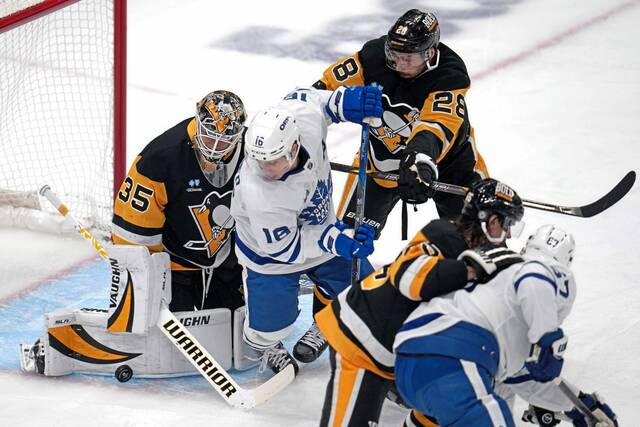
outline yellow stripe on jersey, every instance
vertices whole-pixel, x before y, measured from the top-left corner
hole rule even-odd
[[[449,130],[453,136],[447,145],[447,138],[437,131],[430,127],[422,130],[426,130],[436,135],[442,143],[442,151],[437,161],[441,160],[460,138],[466,135],[459,135],[460,129],[465,122],[467,117],[465,97],[468,87],[465,88],[447,91],[432,92],[425,101],[421,110],[419,120],[425,122],[438,123]],[[406,143],[409,144],[415,133],[412,134]]]
[[[422,299],[421,295],[423,287],[426,282],[429,275],[439,260],[444,259],[444,257],[439,249],[429,241],[422,231],[419,231],[409,244],[389,267],[389,276],[391,284],[399,290],[404,295],[412,300],[419,301]],[[417,271],[410,271],[409,266],[413,262],[420,257],[424,257],[423,263]]]
[[[364,82],[363,69],[358,57],[358,53],[345,57],[337,61],[326,69],[323,73],[321,80],[326,86],[327,90],[333,90],[342,85],[357,86],[366,84]]]
[[[319,311],[314,317],[317,325],[332,347],[337,352],[344,358],[347,359],[356,366],[372,372],[380,377],[392,380],[395,378],[394,374],[381,370],[367,354],[344,334],[339,325],[331,305]]]
[[[155,181],[145,176],[139,172],[137,166],[141,159],[139,155],[131,167],[125,180],[121,186],[114,204],[114,214],[119,216],[126,222],[138,227],[154,229],[162,228],[165,221],[164,208],[168,201],[167,191],[164,183]]]

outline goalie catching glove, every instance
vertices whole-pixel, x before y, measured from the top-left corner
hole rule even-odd
[[[493,248],[474,250],[469,249],[462,252],[457,259],[464,262],[467,266],[472,268],[475,272],[475,283],[485,283],[490,280],[493,276],[502,270],[512,265],[523,261],[522,257],[509,249],[504,247]]]
[[[331,225],[326,228],[320,237],[318,243],[321,249],[326,252],[330,252],[334,254],[350,260],[354,258],[365,258],[373,252],[374,248],[373,242],[376,233],[374,227],[368,224],[363,224],[354,230],[348,228],[348,226],[341,221],[336,221],[336,223]],[[348,235],[353,232],[353,239]]]
[[[334,123],[345,122],[347,121],[359,124],[363,123],[364,118],[369,117],[381,117],[383,112],[382,103],[382,93],[380,88],[376,86],[356,86],[352,87],[344,86],[340,86],[331,95],[325,107],[326,112]]]
[[[435,191],[429,187],[430,183],[438,179],[438,169],[436,163],[427,154],[421,153],[417,153],[406,148],[400,161],[398,184],[398,193],[400,197],[407,202],[417,204],[424,203],[435,194]]]

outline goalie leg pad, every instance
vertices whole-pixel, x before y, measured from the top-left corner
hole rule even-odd
[[[82,309],[80,310],[64,310],[47,314],[45,318],[47,333],[41,340],[44,351],[44,374],[48,376],[59,376],[76,372],[94,374],[113,375],[120,366],[128,365],[136,377],[167,377],[199,374],[194,367],[164,335],[158,328],[152,328],[147,335],[114,333],[107,332],[108,311],[99,309]],[[176,316],[221,365],[225,369],[232,367],[232,355],[231,312],[228,308],[175,313]],[[184,347],[190,345],[185,337]]]
[[[151,255],[145,246],[113,245],[108,248],[112,276],[110,290],[107,329],[111,333],[124,332],[139,334],[145,334],[155,326],[158,316],[161,300],[165,300],[168,304],[171,299],[171,280],[169,254],[163,253],[158,253]]]

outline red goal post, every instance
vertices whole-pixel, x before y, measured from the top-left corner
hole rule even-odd
[[[73,210],[75,216],[85,223],[108,232],[111,219],[113,198],[125,176],[126,156],[126,0],[2,0],[0,4],[0,225],[31,226],[22,216],[31,208],[49,209],[46,203],[40,204],[36,193],[42,185],[49,184]]]

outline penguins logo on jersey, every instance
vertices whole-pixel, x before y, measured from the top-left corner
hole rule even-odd
[[[216,191],[213,191],[207,195],[202,203],[198,205],[190,205],[189,210],[197,226],[201,236],[201,240],[190,240],[183,247],[194,250],[206,250],[209,258],[213,257],[228,240],[235,223],[234,219],[231,217],[229,208],[232,191],[220,194]]]
[[[404,148],[407,139],[410,135],[412,130],[412,126],[418,119],[420,112],[418,109],[404,103],[392,104],[386,94],[382,94],[382,99],[383,107],[382,126],[370,129],[373,137],[383,143],[387,148],[389,152],[393,154]]]

